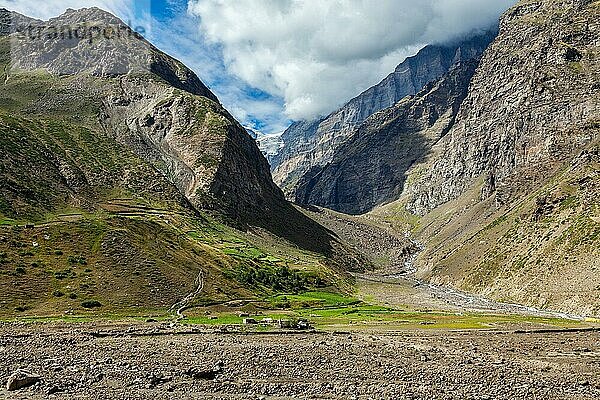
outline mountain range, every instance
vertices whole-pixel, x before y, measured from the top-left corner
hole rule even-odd
[[[391,245],[401,262],[385,267],[410,266],[416,279],[469,292],[495,300],[584,315],[600,315],[600,66],[600,3],[592,0],[522,0],[503,15],[496,27],[447,42],[429,45],[400,64],[389,76],[326,117],[293,123],[282,135],[264,135],[241,126],[200,79],[185,65],[162,52],[114,16],[97,8],[73,10],[46,22],[0,9],[0,143],[0,304],[3,316],[68,314],[92,307],[107,315],[159,313],[169,309],[242,301],[263,305],[273,295],[321,289],[346,294],[354,292],[355,272],[366,272],[386,263],[376,250]],[[382,239],[347,215],[318,211],[324,208],[357,216],[387,233]],[[55,36],[56,27],[106,34],[93,37]]]
[[[296,290],[331,284],[339,290],[352,281],[346,270],[365,268],[369,263],[339,242],[334,235],[286,201],[280,189],[273,183],[267,162],[246,130],[224,109],[215,95],[182,63],[164,54],[117,18],[97,8],[73,10],[48,21],[35,20],[4,10],[0,10],[0,60],[3,70],[0,91],[0,224],[1,302],[3,313],[28,313],[40,315],[81,308],[81,302],[93,301],[103,305],[104,313],[166,309],[191,292],[202,275],[204,301],[214,302],[263,295],[276,289]],[[88,35],[55,35],[59,32],[106,32],[91,39]]]
[[[562,1],[520,1],[502,16],[498,29],[451,46],[429,46],[399,66],[391,76],[324,119],[294,123],[283,135],[284,147],[272,164],[275,181],[282,187],[288,198],[302,204],[318,205],[351,214],[366,214],[408,231],[425,246],[418,258],[418,276],[428,281],[451,286],[500,300],[589,314],[600,312],[599,203],[595,197],[599,192],[598,140],[600,115],[599,24],[600,8],[597,2],[588,0]]]
[[[355,128],[376,112],[392,106],[407,96],[416,94],[427,84],[442,77],[457,62],[469,60],[480,55],[494,38],[496,29],[491,27],[490,31],[476,34],[461,41],[440,45],[431,45],[424,48],[416,55],[405,60],[387,77],[377,85],[367,90],[327,117],[314,120],[297,122],[291,125],[282,135],[284,146],[277,156],[270,159],[275,182],[282,187],[288,198],[295,200],[295,188],[302,176],[308,173],[314,174],[313,168],[323,166],[331,162],[338,147],[354,136]]]

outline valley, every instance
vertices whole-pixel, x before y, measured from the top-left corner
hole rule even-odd
[[[0,398],[5,399],[454,399],[600,399],[600,107],[600,2],[588,0],[522,0],[486,26],[424,46],[378,83],[326,115],[291,121],[282,135],[258,132],[265,123],[246,111],[244,126],[192,70],[139,35],[62,38],[51,35],[56,26],[133,33],[121,19],[99,8],[68,9],[58,17],[43,21],[0,8]],[[254,101],[280,101],[279,96],[239,87]],[[23,33],[29,29],[40,33],[33,39]]]

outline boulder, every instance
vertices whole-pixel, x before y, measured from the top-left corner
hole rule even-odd
[[[33,374],[25,370],[16,370],[9,378],[6,387],[8,391],[15,391],[27,387],[31,386],[35,384],[41,380],[41,377],[39,375]]]
[[[197,380],[214,380],[217,376],[223,372],[225,364],[223,361],[219,361],[212,369],[204,368],[191,368],[186,371],[185,375]]]

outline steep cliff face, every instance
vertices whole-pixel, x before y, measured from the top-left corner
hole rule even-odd
[[[378,205],[396,200],[401,194],[408,169],[418,160],[429,152],[431,148],[451,127],[459,107],[466,95],[469,84],[480,59],[477,58],[455,64],[441,79],[425,86],[417,95],[407,97],[391,107],[375,114],[356,127],[351,139],[339,147],[328,164],[322,167],[315,166],[300,180],[296,193],[296,202],[303,204],[313,204],[352,214],[361,214],[369,211]]]
[[[525,190],[552,175],[563,163],[588,144],[595,136],[594,126],[600,111],[599,95],[598,32],[598,2],[583,1],[547,1],[523,2],[505,14],[501,22],[499,35],[484,57],[452,130],[438,145],[439,153],[422,178],[417,180],[410,191],[409,210],[418,214],[423,214],[442,204],[459,196],[472,185],[475,179],[484,176],[483,198],[495,193],[499,202],[507,202],[516,190]]]
[[[419,258],[419,275],[435,282],[452,285],[498,299],[588,315],[600,315],[600,202],[600,167],[598,156],[600,131],[600,2],[587,0],[521,1],[503,16],[498,37],[485,54],[450,132],[434,145],[430,154],[410,169],[404,191],[399,201],[376,211],[395,221],[410,221],[413,230],[427,247]]]
[[[350,101],[340,109],[323,119],[302,122],[292,125],[283,135],[284,146],[279,155],[273,159],[272,165],[274,180],[282,187],[288,198],[294,198],[298,180],[315,166],[323,166],[330,162],[337,148],[353,136],[355,127],[371,115],[393,105],[406,96],[416,94],[427,84],[438,79],[447,72],[456,62],[468,60],[481,54],[495,36],[494,31],[481,34],[460,42],[446,45],[434,45],[425,47],[415,56],[409,58],[397,67],[395,71],[381,82]]]

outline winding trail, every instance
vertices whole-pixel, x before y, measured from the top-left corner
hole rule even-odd
[[[196,296],[200,294],[204,287],[204,274],[201,269],[196,279],[195,284],[195,290],[187,295],[187,296],[180,301],[175,304],[171,307],[170,312],[175,312],[178,317],[177,322],[185,318],[184,311],[190,307],[190,303]]]

